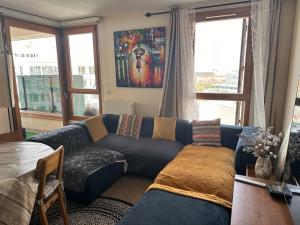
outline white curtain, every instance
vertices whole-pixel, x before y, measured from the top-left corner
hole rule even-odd
[[[251,14],[252,24],[252,39],[254,71],[252,98],[251,121],[253,125],[261,127],[264,129],[267,126],[273,125],[271,115],[274,110],[274,106],[273,101],[277,101],[274,98],[274,88],[276,80],[276,59],[278,44],[279,29],[281,8],[282,0],[252,0],[251,5],[252,10]]]
[[[191,14],[189,10],[185,9],[175,8],[171,10],[170,19],[170,29],[169,50],[167,56],[167,60],[166,73],[164,81],[162,99],[160,110],[160,115],[169,117],[174,116],[180,119],[190,120],[197,119],[198,115],[198,111],[196,103],[196,97],[194,85],[194,50],[193,45],[195,21],[194,14]]]

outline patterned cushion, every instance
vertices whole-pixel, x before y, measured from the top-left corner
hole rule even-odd
[[[193,144],[196,145],[218,146],[221,146],[221,140],[220,123],[220,119],[215,119],[217,120],[202,121],[198,121],[196,120],[192,121],[193,133]]]
[[[118,128],[117,129],[116,134],[119,135],[132,137],[138,139],[139,139],[142,122],[142,116],[136,115],[122,114],[119,118]]]

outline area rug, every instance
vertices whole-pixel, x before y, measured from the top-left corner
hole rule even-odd
[[[92,203],[88,205],[84,205],[79,203],[68,201],[67,204],[67,209],[71,225],[114,225],[118,223],[120,219],[124,216],[132,205],[129,203],[120,200],[109,198],[104,197],[100,197]],[[63,225],[63,223],[58,204],[54,204],[47,212],[47,216],[49,225]],[[36,212],[34,212],[31,221],[30,225],[40,225],[38,216]]]

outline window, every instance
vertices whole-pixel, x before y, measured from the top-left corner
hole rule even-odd
[[[96,38],[96,26],[87,26],[89,27],[74,28],[68,29],[64,31],[65,42],[67,51],[66,52],[68,80],[69,102],[69,106],[71,114],[71,119],[79,119],[84,116],[92,116],[100,113],[100,99],[99,95],[100,91],[98,79],[99,79],[98,68],[98,54]],[[84,46],[79,43],[85,43]]]
[[[56,45],[56,35],[52,33],[48,33],[29,29],[10,26],[11,44],[15,69],[18,95],[20,109],[28,111],[27,115],[30,111],[31,114],[35,112],[39,113],[51,114],[53,113],[62,115],[61,95],[58,68],[58,63]],[[17,56],[24,54],[25,58]],[[39,55],[42,57],[32,57]],[[26,51],[31,53],[23,53]],[[39,130],[43,130],[42,126]]]
[[[250,19],[250,7],[242,7],[240,8],[202,12],[197,13],[196,17],[195,38],[195,56],[194,69],[195,89],[197,93],[199,112],[199,119],[203,120],[210,119],[221,118],[222,124],[228,124],[247,125],[249,118],[252,74],[251,35],[249,31]]]

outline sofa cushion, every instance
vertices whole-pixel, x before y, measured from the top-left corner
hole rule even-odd
[[[83,148],[75,151],[65,156],[65,159],[63,169],[64,173],[63,177],[65,186],[65,188],[76,192],[83,193],[84,191],[86,180],[88,177],[97,171],[102,169],[111,164],[118,162],[122,162],[124,165],[124,172],[127,165],[125,158],[121,153],[107,149],[101,148],[96,148],[92,146],[87,146]]]
[[[216,204],[203,200],[188,197],[160,190],[150,190],[143,195],[140,201],[131,208],[128,212],[120,221],[117,225],[226,225],[230,224],[230,218],[231,210]]]
[[[124,163],[122,162],[118,162],[111,164],[93,173],[89,176],[87,178],[85,184],[84,192],[81,193],[67,189],[65,189],[65,193],[67,198],[70,200],[82,202],[82,203],[87,204],[91,202],[95,199],[108,188],[124,174]]]
[[[189,122],[184,120],[176,120],[176,126],[175,133],[176,141],[178,141],[184,144],[188,144],[187,133]],[[153,133],[154,123],[154,118],[152,117],[144,117],[143,119],[141,131],[141,136],[148,137],[152,137]]]
[[[72,151],[78,149],[82,148],[92,143],[92,141],[89,135],[87,130],[83,127],[78,125],[69,125],[58,129],[38,134],[27,139],[27,141],[38,142],[45,144],[55,149],[62,145],[64,146],[65,154],[67,154]]]
[[[220,123],[220,119],[216,119],[214,120],[210,120],[202,121],[194,120],[192,121],[193,133],[193,144],[196,145],[216,146],[220,146],[221,144],[221,138]]]
[[[242,127],[233,125],[221,125],[221,144],[223,147],[227,147],[233,150],[235,150],[239,139],[239,133],[240,135],[243,129]],[[188,126],[186,136],[187,134],[187,144],[192,144],[193,140],[192,139],[192,125],[191,122]]]
[[[178,152],[182,149],[184,145],[180,142],[175,141],[170,141],[159,139],[153,139],[150,137],[142,137],[138,140],[132,138],[110,134],[105,137],[99,141],[92,144],[94,147],[107,148],[117,151],[125,155],[128,165],[128,172],[136,174],[153,178],[172,160],[174,159]]]
[[[166,118],[168,117],[155,117],[154,120],[153,136],[151,137],[155,138],[168,140],[175,141],[175,136],[176,122],[176,118],[174,117]]]
[[[92,117],[86,120],[85,121],[87,128],[91,137],[94,142],[99,140],[106,136],[108,133],[104,124],[101,116],[99,114],[98,116]]]
[[[119,135],[127,136],[132,137],[138,139],[140,138],[140,133],[142,121],[143,116],[137,115],[122,114],[119,118],[118,128],[117,129],[116,134]]]

